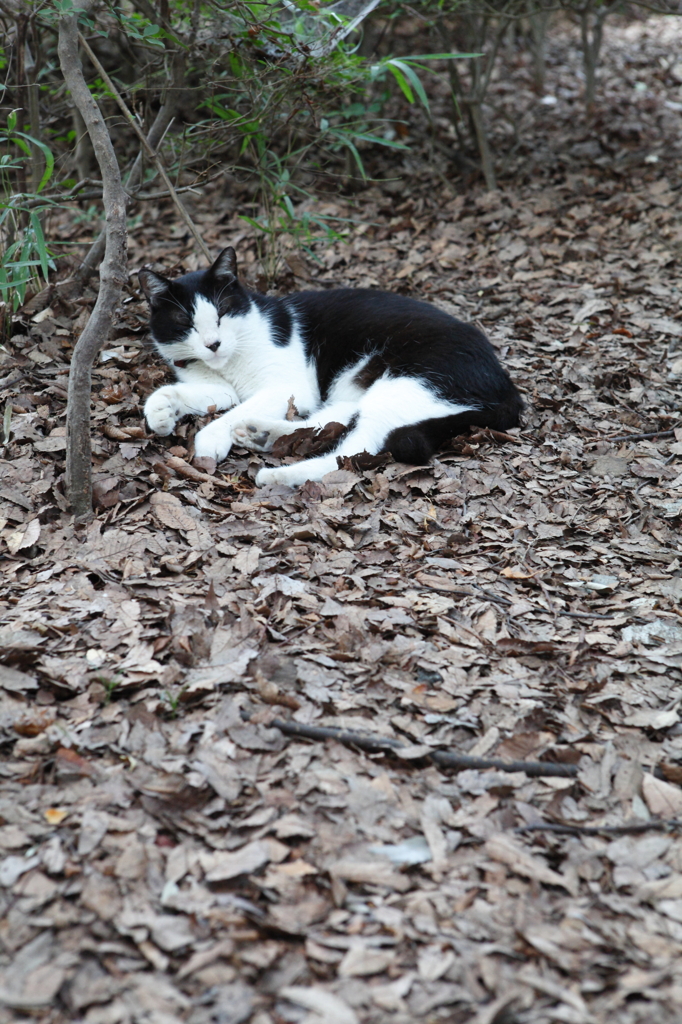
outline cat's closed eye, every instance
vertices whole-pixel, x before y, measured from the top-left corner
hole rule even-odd
[[[170,317],[175,325],[179,328],[189,328],[191,325],[191,315],[184,309],[177,306],[170,306],[169,313]]]

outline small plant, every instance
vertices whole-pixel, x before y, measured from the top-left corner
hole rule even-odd
[[[433,70],[429,62],[460,57],[454,53],[439,53],[384,59],[374,64],[364,60],[348,37],[353,20],[302,1],[297,6],[288,2],[283,9],[261,5],[257,24],[239,10],[231,24],[236,44],[221,72],[220,87],[202,103],[216,120],[197,127],[199,133],[229,134],[237,142],[239,158],[245,162],[234,169],[257,178],[258,215],[241,217],[257,231],[259,259],[266,281],[273,282],[284,254],[283,236],[290,236],[315,259],[310,244],[319,239],[330,241],[343,237],[340,220],[306,210],[312,195],[300,182],[299,168],[310,165],[323,172],[330,166],[338,166],[338,154],[346,153],[346,175],[368,180],[361,150],[369,145],[408,150],[380,112],[390,93],[385,84],[392,77],[409,103],[420,103],[430,117],[429,100],[420,76]],[[260,51],[269,58],[253,61],[252,49],[257,38]],[[271,60],[277,58],[278,74],[273,75]],[[287,103],[288,88],[296,99]]]
[[[284,235],[292,237],[302,249],[314,258],[311,248],[312,243],[321,237],[331,241],[344,237],[332,224],[341,223],[339,219],[297,208],[292,197],[300,201],[310,198],[308,191],[294,182],[290,171],[276,154],[266,148],[263,140],[261,136],[256,140],[259,147],[259,191],[263,212],[260,218],[242,215],[241,219],[250,224],[258,233],[257,239],[259,259],[267,281],[272,282],[276,277],[283,254],[281,242]]]
[[[184,694],[188,687],[185,685],[176,692],[172,693],[168,690],[164,690],[162,694],[162,700],[168,705],[171,718],[176,718],[183,694]]]
[[[14,311],[23,304],[29,286],[40,288],[40,276],[47,282],[49,271],[55,269],[53,255],[48,248],[44,235],[41,217],[54,204],[48,200],[41,201],[41,194],[54,173],[54,157],[49,147],[39,140],[17,129],[17,110],[8,114],[6,131],[0,137],[0,175],[0,296],[3,302]],[[42,155],[45,165],[42,175],[34,193],[14,191],[12,187],[17,172],[26,164],[35,165],[38,152]]]
[[[122,681],[123,674],[120,670],[116,670],[111,678],[103,676],[96,676],[97,681],[104,687],[106,694],[104,701],[104,706],[106,706],[112,701],[115,691]]]
[[[482,55],[478,54],[448,52],[444,53],[405,56],[400,59],[389,57],[371,66],[370,73],[371,81],[381,81],[385,79],[388,73],[392,74],[401,91],[410,104],[414,104],[416,96],[430,116],[430,107],[426,92],[417,71],[432,72],[432,68],[422,62],[441,60],[470,59]]]

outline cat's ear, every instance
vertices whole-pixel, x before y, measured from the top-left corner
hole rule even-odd
[[[211,274],[216,278],[223,280],[227,283],[231,283],[237,280],[237,259],[235,251],[233,247],[229,246],[221,252],[210,269]]]
[[[161,299],[166,295],[170,286],[170,281],[166,278],[148,269],[143,269],[138,272],[138,277],[140,285],[147,299],[151,306],[158,304]]]

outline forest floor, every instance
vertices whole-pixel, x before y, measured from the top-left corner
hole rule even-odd
[[[316,245],[319,263],[291,249],[287,269],[290,287],[378,286],[425,297],[486,329],[527,400],[526,423],[507,439],[482,433],[454,440],[427,466],[347,464],[318,484],[255,491],[251,481],[262,459],[238,449],[219,467],[191,465],[193,422],[165,440],[145,435],[142,401],[166,374],[145,342],[147,312],[133,278],[115,333],[95,370],[93,437],[98,511],[91,525],[75,531],[62,498],[69,351],[91,308],[93,295],[25,312],[0,363],[0,401],[13,409],[0,464],[0,739],[0,1024],[36,1015],[48,1023],[250,1024],[436,1024],[629,1024],[682,1019],[682,725],[679,712],[682,675],[682,412],[681,198],[682,22],[670,17],[608,28],[598,111],[591,124],[581,111],[575,37],[553,39],[547,88],[556,102],[538,102],[522,60],[498,78],[492,96],[517,111],[523,144],[498,192],[461,188],[417,153],[394,156],[394,180],[319,203],[317,209],[350,220],[347,240]],[[147,207],[131,231],[131,266],[196,267],[191,243],[169,207]],[[255,238],[222,184],[191,207],[210,250],[235,243],[249,281],[256,280]],[[402,745],[395,753],[291,735],[273,721],[369,733]],[[443,765],[437,751],[541,764],[540,773]],[[87,237],[83,223],[62,222],[74,241]]]

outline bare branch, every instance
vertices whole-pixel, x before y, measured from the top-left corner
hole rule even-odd
[[[675,436],[675,432],[682,424],[678,424],[675,428],[671,429],[649,432],[615,436],[612,437],[608,436],[604,439],[615,442],[635,441],[671,437]]]
[[[178,95],[184,72],[184,55],[178,52],[173,55],[171,79],[168,84],[165,101],[160,108],[148,133],[147,140],[152,149],[157,149],[174,117],[178,102]],[[95,271],[102,258],[105,241],[105,230],[103,229],[69,282],[64,282],[62,286],[67,293],[78,294]],[[140,149],[126,180],[125,187],[130,191],[138,187],[142,179],[143,163],[143,155]]]
[[[528,776],[541,777],[576,777],[578,770],[575,765],[546,762],[506,761],[496,758],[483,758],[436,749],[424,751],[423,756],[441,766],[457,770],[476,769],[480,770],[495,769],[506,772],[525,772]],[[298,736],[315,740],[332,739],[355,746],[368,751],[391,753],[399,757],[407,750],[399,741],[368,733],[359,733],[341,728],[313,726],[302,724],[297,722],[274,719],[271,724],[287,735]]]
[[[520,826],[514,829],[516,833],[539,832],[539,831],[574,836],[599,836],[604,835],[611,836],[634,835],[653,831],[670,833],[682,831],[682,821],[675,819],[652,819],[645,821],[640,821],[615,825],[590,826],[553,823],[537,823]],[[659,773],[653,772],[657,777]]]
[[[201,250],[209,262],[213,261],[211,255],[187,211],[181,202],[157,152],[151,146],[128,107],[84,37],[80,35],[80,41],[96,69],[141,143],[143,149],[149,158],[154,162],[165,185],[178,210]]]

